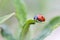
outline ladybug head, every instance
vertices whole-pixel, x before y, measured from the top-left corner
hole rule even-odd
[[[39,20],[37,21],[44,22],[45,21],[45,17],[41,15],[38,15],[34,17],[34,20]]]
[[[34,20],[37,20],[38,16],[36,16],[35,15]]]

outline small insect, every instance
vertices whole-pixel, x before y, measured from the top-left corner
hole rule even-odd
[[[34,18],[34,20],[39,20],[37,21],[44,22],[45,21],[45,17],[41,15],[36,15]]]

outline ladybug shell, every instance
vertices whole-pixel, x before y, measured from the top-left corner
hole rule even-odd
[[[43,22],[45,21],[45,17],[41,15],[38,15],[37,20]]]

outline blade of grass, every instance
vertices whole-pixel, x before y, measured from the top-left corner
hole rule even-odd
[[[13,0],[14,5],[15,9],[15,13],[17,14],[15,14],[18,21],[19,26],[17,30],[16,35],[17,39],[19,40],[19,36],[22,28],[26,20],[26,14],[25,3],[24,4],[23,0]]]
[[[0,24],[1,24],[10,18],[14,15],[15,15],[15,13],[11,13],[11,14],[6,15],[2,17],[0,17]]]
[[[44,40],[44,38],[48,36],[52,31],[60,25],[60,16],[56,16],[58,17],[53,18],[43,29],[38,37],[33,40]]]
[[[14,1],[14,5],[16,14],[16,16],[18,20],[20,27],[25,23],[26,19],[26,14],[25,3],[24,4],[23,0],[12,0]]]
[[[35,24],[36,21],[31,19],[32,20],[28,20],[24,25],[21,32],[20,36],[20,40],[24,40],[24,38],[25,38],[27,33],[29,30],[31,24]]]

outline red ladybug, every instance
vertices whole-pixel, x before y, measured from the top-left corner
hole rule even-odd
[[[45,17],[41,15],[38,15],[34,17],[34,20],[37,20],[43,22],[45,21]]]

